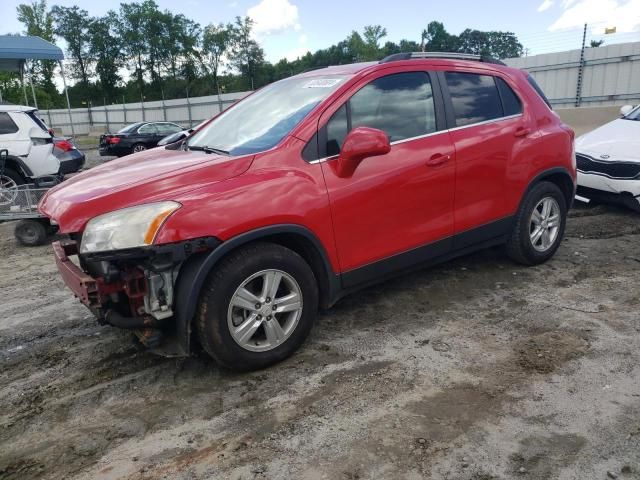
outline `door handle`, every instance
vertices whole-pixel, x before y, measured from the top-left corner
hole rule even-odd
[[[514,136],[519,137],[524,137],[530,134],[530,129],[522,126],[518,127],[517,127],[514,133]]]
[[[445,163],[451,159],[451,155],[438,154],[440,153],[432,155],[426,162],[426,166],[437,166]]]

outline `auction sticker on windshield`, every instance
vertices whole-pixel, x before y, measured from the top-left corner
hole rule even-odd
[[[329,88],[333,87],[343,79],[337,78],[324,78],[322,79],[314,79],[310,81],[303,85],[303,88]]]

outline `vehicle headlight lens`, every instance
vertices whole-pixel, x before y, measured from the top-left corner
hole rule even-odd
[[[151,245],[157,233],[166,219],[181,206],[178,202],[167,201],[126,208],[95,217],[89,221],[82,237],[80,253],[97,252]]]

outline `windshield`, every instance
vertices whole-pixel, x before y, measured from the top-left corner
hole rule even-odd
[[[132,132],[144,122],[139,122],[124,127],[117,132],[118,133],[127,133]]]
[[[232,155],[251,154],[267,150],[275,146],[316,106],[332,92],[345,82],[346,75],[332,75],[324,77],[294,77],[279,81],[263,88],[222,114],[193,135],[188,142],[188,148],[208,148],[227,152]]]
[[[640,121],[640,105],[633,110],[628,114],[622,118],[629,120],[633,120]]]

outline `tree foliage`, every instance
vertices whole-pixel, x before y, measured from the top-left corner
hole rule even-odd
[[[56,38],[65,39],[68,70],[78,82],[68,89],[72,104],[152,100],[212,94],[220,91],[237,91],[258,88],[273,81],[315,68],[364,61],[374,61],[395,53],[417,51],[441,51],[474,53],[500,58],[520,56],[524,50],[513,33],[467,29],[457,35],[449,33],[441,22],[431,21],[416,39],[403,39],[397,42],[386,40],[387,30],[383,25],[367,25],[360,31],[353,31],[344,39],[331,46],[304,55],[292,61],[284,59],[272,64],[266,61],[264,51],[253,35],[254,21],[248,17],[236,17],[232,23],[200,25],[184,15],[160,9],[154,0],[121,3],[119,9],[95,18],[79,7],[55,6],[49,10],[45,0],[35,0],[31,3],[17,6],[18,19],[25,25],[25,33],[38,36],[53,42]],[[39,62],[35,67],[36,93],[44,106],[63,106],[63,97],[53,86],[53,62]],[[22,101],[20,83],[15,76],[1,75],[0,84],[4,97],[18,103]]]
[[[36,0],[29,4],[20,4],[17,8],[17,18],[25,27],[25,34],[40,37],[50,42],[54,42],[54,35],[53,16],[51,12],[47,7],[46,0]],[[40,60],[32,62],[32,66],[33,80],[38,84],[49,94],[55,93],[55,87],[52,80],[55,66],[55,61]]]

